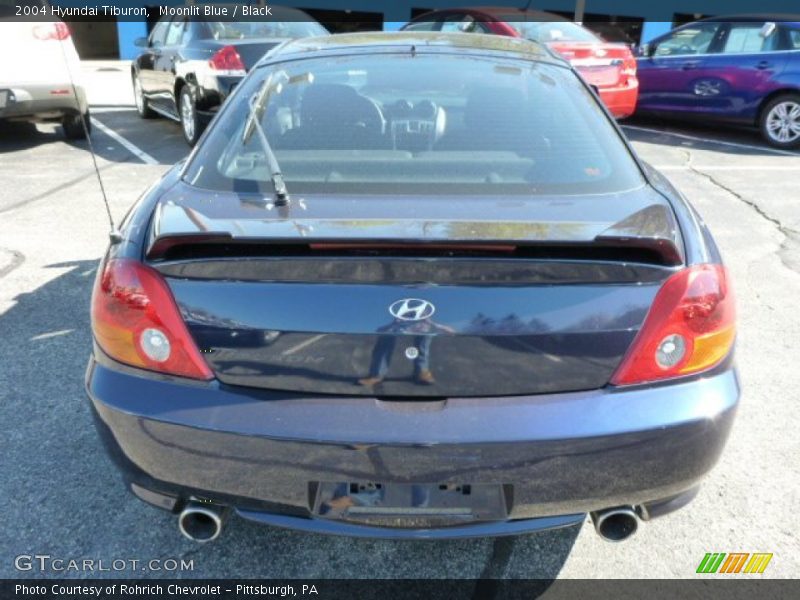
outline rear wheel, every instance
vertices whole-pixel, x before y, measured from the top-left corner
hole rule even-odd
[[[73,114],[65,116],[62,120],[62,125],[64,132],[66,138],[72,140],[85,139],[87,133],[91,133],[91,123],[88,109],[83,116],[83,120],[85,120],[85,128],[80,114]]]
[[[134,98],[137,110],[141,118],[153,118],[157,114],[149,108],[149,103],[143,92],[143,90],[138,75],[133,75],[133,88]]]
[[[772,146],[783,148],[793,148],[800,147],[800,95],[794,94],[780,95],[768,103],[762,110],[759,124],[762,135]]]
[[[191,87],[188,85],[184,85],[180,92],[179,99],[179,112],[183,134],[186,141],[190,146],[194,146],[196,143],[202,130],[201,124],[197,113],[196,104],[193,96]]]

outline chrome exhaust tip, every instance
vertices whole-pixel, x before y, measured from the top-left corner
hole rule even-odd
[[[178,516],[178,526],[181,534],[190,540],[201,543],[213,541],[220,535],[226,510],[222,507],[211,504],[200,503],[192,501],[188,503]]]
[[[605,540],[611,542],[620,542],[625,540],[632,536],[638,530],[638,516],[633,506],[623,506],[603,510],[590,513],[595,529],[599,536]]]

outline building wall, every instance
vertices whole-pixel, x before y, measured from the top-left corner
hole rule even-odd
[[[117,58],[119,54],[118,23],[111,21],[67,21],[72,33],[77,52],[83,59],[100,59]]]
[[[752,12],[752,0],[664,0],[645,2],[638,0],[583,0],[585,13],[593,18],[632,18],[645,20],[641,32],[641,41],[647,41],[669,30],[679,14],[683,20],[687,15],[730,15]],[[304,9],[315,14],[323,21],[339,20],[336,15],[342,15],[341,21],[351,20],[348,25],[353,26],[353,13],[372,13],[361,25],[365,28],[375,28],[375,14],[380,14],[386,30],[396,29],[411,18],[413,11],[421,9],[460,7],[472,5],[524,6],[525,0],[385,0],[381,2],[374,0],[278,0],[277,4]],[[120,20],[117,24],[117,56],[128,60],[138,53],[133,41],[148,34],[148,26],[145,22]],[[572,14],[579,0],[534,0],[530,5],[534,9]],[[761,0],[760,10],[769,13],[798,13],[798,0]],[[65,6],[81,6],[93,4],[92,0],[50,0],[54,4]],[[116,6],[152,6],[148,0],[117,0]],[[156,0],[161,5],[179,5],[188,4],[184,0]],[[83,37],[88,33],[81,28],[75,35]],[[103,44],[109,43],[110,37],[103,32]],[[99,7],[104,4],[103,0],[97,0],[93,3]],[[349,14],[342,10],[343,5],[353,12]],[[77,39],[79,45],[83,42]]]

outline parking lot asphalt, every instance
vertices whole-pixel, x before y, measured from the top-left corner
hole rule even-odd
[[[304,534],[232,520],[217,542],[198,546],[180,537],[174,517],[142,503],[125,491],[94,430],[82,380],[91,344],[88,314],[90,292],[97,264],[107,244],[108,222],[85,142],[67,143],[56,126],[3,126],[0,133],[0,420],[3,424],[3,476],[0,480],[5,515],[0,522],[0,577],[50,576],[428,578],[522,577],[531,578],[692,578],[705,552],[769,552],[775,554],[763,577],[793,577],[800,571],[800,542],[794,520],[800,509],[800,370],[793,364],[800,350],[800,153],[773,152],[750,133],[635,121],[624,128],[641,156],[664,172],[695,205],[714,233],[736,283],[740,328],[737,357],[744,394],[737,421],[722,459],[693,503],[682,511],[643,525],[635,537],[619,545],[601,541],[588,521],[583,527],[512,538],[430,542],[372,541]],[[93,138],[115,219],[119,219],[150,182],[188,153],[177,124],[160,119],[141,121],[133,109],[125,65],[84,66],[96,126]],[[94,560],[180,558],[194,560],[192,571],[20,572],[13,567],[16,555],[45,553],[57,558]]]

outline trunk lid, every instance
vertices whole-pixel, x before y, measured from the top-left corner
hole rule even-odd
[[[239,41],[232,44],[237,50],[248,72],[269,50],[286,40],[270,38],[271,39],[251,39]]]
[[[301,393],[410,397],[507,396],[591,389],[605,386],[640,327],[660,284],[682,260],[682,245],[673,214],[663,198],[649,188],[598,198],[529,198],[505,202],[480,198],[455,204],[443,200],[304,197],[304,207],[262,209],[237,196],[224,197],[179,185],[166,195],[157,209],[148,250],[149,262],[165,275],[190,331],[219,380],[228,384]],[[485,218],[500,212],[507,220]],[[333,217],[343,213],[355,216],[346,220]],[[358,380],[381,377],[381,382]]]
[[[281,38],[246,38],[248,39],[236,40],[228,39],[216,41],[211,40],[198,42],[197,47],[208,53],[209,58],[223,48],[229,46],[235,48],[244,65],[248,73],[267,52],[285,40]]]
[[[608,87],[616,87],[624,83],[631,69],[635,69],[635,60],[629,48],[625,44],[600,43],[556,42],[549,44],[549,47],[571,63],[581,74],[588,83],[599,88]]]

